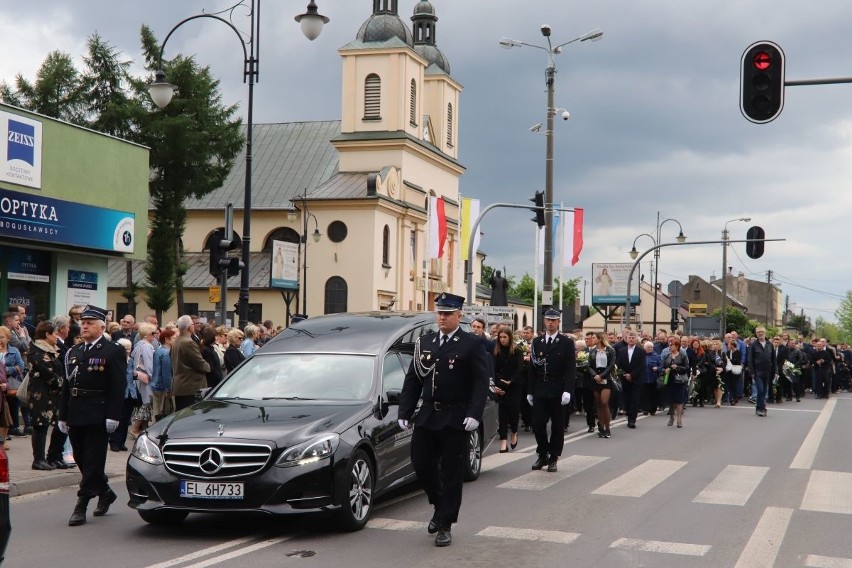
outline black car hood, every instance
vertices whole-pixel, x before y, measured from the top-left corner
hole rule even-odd
[[[363,416],[372,412],[373,406],[368,402],[338,403],[321,403],[297,401],[249,401],[205,400],[170,416],[149,429],[149,436],[160,439],[164,435],[171,441],[182,439],[230,439],[268,441],[280,447],[289,447],[302,441],[308,440],[321,433],[342,433],[358,421]]]

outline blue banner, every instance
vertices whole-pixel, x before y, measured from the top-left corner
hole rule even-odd
[[[46,243],[61,244],[114,252],[130,253],[134,252],[135,213],[131,213],[12,191],[0,188],[0,236],[26,239]]]

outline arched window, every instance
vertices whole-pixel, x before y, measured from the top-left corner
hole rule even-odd
[[[417,126],[417,115],[416,110],[417,94],[416,81],[412,78],[410,85],[410,122],[411,126]]]
[[[449,103],[447,109],[447,147],[453,147],[453,108],[452,103]]]
[[[205,240],[202,251],[207,253],[218,239],[218,231],[224,231],[224,227],[219,227],[210,233]],[[241,248],[241,239],[237,232],[233,231],[231,238],[232,243],[228,250],[235,250]]]
[[[390,230],[388,225],[385,225],[383,230],[382,251],[382,262],[384,266],[390,266],[389,260],[390,236]]]
[[[300,235],[294,229],[287,227],[279,227],[270,233],[266,238],[262,250],[264,252],[272,252],[272,241],[281,241],[293,243],[300,243]]]
[[[379,120],[381,117],[381,80],[379,76],[375,74],[369,74],[365,80],[365,95],[364,120]]]
[[[348,304],[347,300],[348,296],[348,286],[345,280],[338,276],[333,276],[326,281],[325,287],[324,310],[325,314],[346,312]]]

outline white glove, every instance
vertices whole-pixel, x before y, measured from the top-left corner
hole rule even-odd
[[[479,425],[479,421],[471,417],[468,417],[464,419],[463,423],[465,430],[469,432],[477,429]]]
[[[528,394],[526,398],[529,405],[532,406],[533,404],[533,395]]]
[[[68,434],[68,429],[67,422],[63,421],[57,421],[57,426],[62,433],[64,434]]]
[[[408,420],[402,419],[398,419],[398,425],[399,425],[401,429],[405,430],[409,429],[409,424]]]
[[[113,433],[117,428],[119,424],[119,421],[114,420],[110,419],[106,419],[105,425],[108,433]]]
[[[563,392],[561,399],[561,405],[567,405],[570,403],[571,399],[571,394],[567,392]]]

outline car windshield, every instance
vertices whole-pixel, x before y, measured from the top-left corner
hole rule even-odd
[[[369,398],[374,374],[375,357],[367,355],[282,353],[266,355],[257,354],[226,378],[213,395],[213,399],[286,400],[363,400]]]

